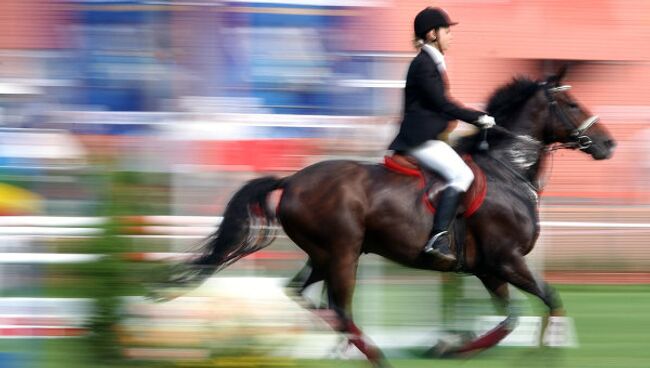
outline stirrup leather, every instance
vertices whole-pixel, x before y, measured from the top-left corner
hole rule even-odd
[[[433,251],[435,242],[437,241],[437,239],[444,235],[448,235],[448,231],[441,231],[435,235],[428,241],[423,250],[426,253],[430,253]]]

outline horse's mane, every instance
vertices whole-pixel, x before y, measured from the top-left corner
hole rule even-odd
[[[510,125],[514,122],[516,117],[525,104],[541,87],[539,83],[526,77],[516,77],[509,83],[498,88],[489,99],[486,110],[488,114],[494,117],[498,124],[506,128],[510,128]]]
[[[496,89],[491,96],[488,101],[486,112],[495,118],[497,124],[509,130],[513,129],[513,124],[517,121],[517,117],[528,100],[542,87],[538,82],[522,76],[514,77],[512,81]],[[481,138],[481,134],[476,134],[460,139],[456,145],[457,149],[462,152],[472,153],[476,151],[477,143]],[[501,136],[493,130],[489,130],[489,141],[493,141]]]

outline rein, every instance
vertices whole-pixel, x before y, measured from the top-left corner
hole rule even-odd
[[[507,163],[497,157],[490,154],[489,149],[489,145],[487,141],[487,133],[488,129],[494,129],[512,138],[517,139],[530,144],[533,144],[542,148],[544,144],[528,136],[517,134],[503,127],[495,125],[490,128],[482,128],[482,138],[480,143],[479,141],[479,150],[485,153],[485,155],[498,163],[516,177],[524,182],[531,189],[536,193],[539,193],[540,188],[534,184],[528,179],[514,169]]]
[[[493,156],[488,153],[487,156],[497,162],[503,167],[508,170],[508,171],[519,179],[523,181],[526,185],[536,193],[538,193],[541,189],[533,183],[527,178],[525,177],[514,169],[507,163],[497,157]]]
[[[484,132],[482,140],[479,144],[483,149],[480,148],[486,155],[498,163],[516,177],[521,180],[532,190],[536,193],[539,193],[542,189],[539,184],[536,185],[523,175],[514,169],[511,164],[505,162],[501,159],[490,154],[488,150],[487,151],[488,144],[486,140],[487,136],[487,129],[484,129]],[[568,145],[558,145],[548,146],[537,140],[526,135],[519,135],[501,126],[496,125],[490,128],[519,141],[542,148],[544,152],[549,153],[564,148],[572,148]],[[585,128],[587,129],[596,122],[595,121]]]
[[[495,125],[492,127],[488,129],[493,129],[510,137],[530,144],[533,145],[539,146],[540,148],[545,146],[543,143],[529,136],[525,135],[520,135],[513,132],[503,127],[498,125]],[[484,136],[484,140],[486,138],[485,134]]]

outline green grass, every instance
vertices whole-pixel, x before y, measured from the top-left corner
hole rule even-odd
[[[542,367],[591,368],[606,367],[647,368],[650,364],[650,307],[650,285],[636,286],[562,286],[558,288],[564,300],[568,314],[574,319],[580,347],[565,349],[509,348],[494,348],[470,359],[433,361],[419,358],[390,360],[394,367],[412,368],[421,367]],[[122,367],[132,368],[153,367],[183,367],[187,368],[212,367],[335,367],[339,368],[356,367],[368,367],[367,363],[360,361],[291,361],[284,359],[255,359],[243,357],[191,364],[151,363],[140,363],[100,364],[91,361],[87,344],[81,339],[62,340],[0,340],[0,352],[17,352],[27,359],[27,367],[49,368]],[[389,300],[401,300],[396,288],[385,296]]]

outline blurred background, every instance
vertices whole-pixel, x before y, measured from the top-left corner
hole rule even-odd
[[[559,367],[648,366],[650,283],[650,144],[650,2],[643,0],[464,0],[431,2],[407,0],[190,0],[184,1],[6,0],[0,1],[0,349],[0,368],[116,366],[132,367],[293,366],[365,366],[365,361],[332,359],[359,357],[354,351],[337,349],[340,340],[321,319],[306,311],[283,293],[283,286],[303,265],[306,256],[282,234],[270,248],[244,259],[188,295],[165,304],[144,301],[145,286],[160,265],[179,258],[216,227],[228,198],[248,179],[267,174],[288,175],[311,163],[336,157],[380,162],[398,127],[406,69],[415,52],[411,46],[413,16],[425,6],[442,6],[456,22],[453,47],[446,56],[452,96],[470,106],[481,108],[493,90],[518,74],[540,79],[568,63],[566,83],[573,86],[572,94],[602,120],[619,143],[613,159],[595,162],[579,152],[557,151],[547,170],[541,204],[542,234],[529,262],[560,290],[570,316],[547,350],[534,348],[539,322],[531,317],[517,334],[497,348],[476,358],[479,366],[532,365]],[[442,336],[481,330],[495,313],[483,288],[470,277],[412,271],[370,255],[362,257],[355,300],[356,320],[400,367],[459,366],[469,362],[421,360],[413,349],[430,347]],[[539,304],[516,294],[525,316],[539,315]]]

